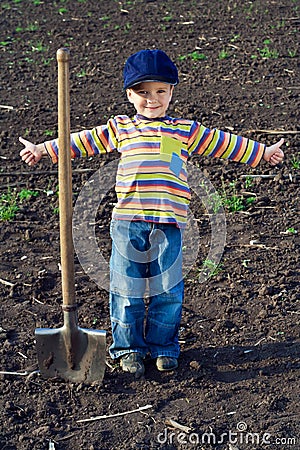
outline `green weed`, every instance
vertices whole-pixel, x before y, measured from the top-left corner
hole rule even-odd
[[[76,75],[78,78],[83,78],[87,75],[86,70],[82,68]]]
[[[266,46],[264,48],[260,49],[259,47],[258,51],[259,50],[260,57],[261,56],[264,58],[273,58],[275,59],[279,57],[279,55],[278,51],[274,49],[272,50],[268,49],[270,48]]]
[[[293,169],[298,169],[296,170],[300,169],[300,161],[299,156],[293,155],[291,160],[291,164]]]
[[[225,59],[230,57],[230,54],[224,49],[223,49],[219,52],[218,57],[219,60]]]
[[[36,197],[40,194],[36,191],[29,190],[25,189],[22,189],[17,195],[17,196],[20,200],[21,204],[24,200],[28,200],[33,197]]]
[[[2,194],[0,197],[0,221],[10,221],[15,218],[16,214],[19,210],[19,204],[32,198],[40,194],[38,192],[25,189],[23,189],[18,193],[16,190],[12,191],[8,189],[7,193]]]
[[[50,57],[52,58],[42,58],[42,64],[46,66],[50,65],[51,63],[54,59],[55,58]]]
[[[264,47],[263,48],[259,48],[257,49],[259,53],[260,56],[267,59],[270,58],[275,58],[275,59],[279,57],[279,54],[277,50],[275,49],[271,49],[269,48],[269,44],[271,44],[271,40],[270,39],[266,39],[262,42],[264,43]]]
[[[15,31],[18,32],[22,32],[26,31],[33,32],[38,30],[39,29],[38,25],[34,24],[29,24],[28,26],[24,28],[20,26],[16,27]]]
[[[5,47],[11,44],[12,42],[12,40],[9,40],[5,41],[0,41],[0,45],[3,47]]]
[[[289,57],[293,58],[297,55],[297,51],[296,49],[294,50],[288,49],[288,53]]]
[[[48,47],[43,45],[44,44],[40,41],[39,40],[36,44],[32,44],[31,47],[32,51],[35,52],[44,52],[48,50]]]
[[[225,184],[223,179],[222,182],[222,192],[220,196],[222,200],[222,205],[230,212],[234,213],[240,211],[244,211],[255,202],[256,198],[253,196],[245,197],[237,192],[235,180],[229,183],[229,189],[226,190]]]
[[[253,180],[251,176],[247,176],[245,180],[245,187],[248,188],[252,186],[253,184]]]
[[[3,221],[8,221],[12,220],[15,216],[19,208],[17,204],[17,199],[15,194],[9,190],[6,194],[2,194],[0,197],[0,220]]]
[[[235,34],[237,35],[232,35],[234,36],[230,39],[230,43],[231,41],[232,43],[238,41],[240,37],[240,34]]]
[[[222,264],[218,263],[215,262],[209,259],[206,259],[203,263],[202,268],[199,270],[201,274],[205,276],[206,277],[213,277],[219,274],[223,269],[223,268]]]
[[[197,52],[199,51],[195,51],[190,53],[189,53],[186,55],[179,56],[178,59],[182,61],[183,60],[187,58],[191,58],[193,61],[202,60],[206,60],[207,58],[205,54],[201,53]]]
[[[53,134],[57,133],[53,130],[50,130],[48,129],[44,131],[44,135],[47,136],[51,137],[55,135]]]
[[[291,227],[287,229],[286,232],[286,233],[291,234],[297,234],[297,230],[293,227]]]

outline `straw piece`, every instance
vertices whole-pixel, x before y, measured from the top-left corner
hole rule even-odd
[[[88,422],[93,421],[110,418],[115,417],[123,416],[129,414],[137,412],[140,412],[153,407],[152,405],[147,405],[137,409],[123,412],[109,415],[105,415],[97,416],[86,419],[77,420],[77,423]]]

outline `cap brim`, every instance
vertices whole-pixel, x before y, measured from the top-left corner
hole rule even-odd
[[[163,79],[154,79],[149,78],[145,79],[142,79],[135,81],[124,87],[125,90],[133,87],[144,82],[163,82],[163,83],[175,86],[175,85],[179,83],[175,81],[176,82],[167,81]]]

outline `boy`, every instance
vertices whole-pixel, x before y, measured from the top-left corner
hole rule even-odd
[[[144,372],[144,359],[147,354],[156,359],[156,365],[160,372],[177,369],[179,352],[178,335],[183,299],[182,258],[182,232],[186,223],[190,192],[187,181],[186,165],[188,157],[196,154],[222,158],[249,164],[253,168],[263,159],[274,165],[280,163],[285,155],[280,148],[284,139],[269,147],[255,141],[218,130],[210,130],[196,121],[172,118],[166,115],[175,85],[179,82],[177,68],[162,50],[142,50],[129,57],[124,68],[124,88],[137,113],[134,117],[118,116],[109,120],[106,125],[71,134],[71,157],[89,156],[117,150],[121,154],[116,181],[116,190],[118,202],[113,211],[111,226],[112,248],[110,263],[110,308],[113,342],[110,348],[110,354],[113,359],[120,358],[122,370],[134,373],[139,378]],[[58,142],[54,140],[37,145],[20,138],[25,147],[20,153],[22,160],[32,167],[43,157],[49,155],[55,163],[58,158]],[[149,299],[147,315],[144,299],[145,294]]]

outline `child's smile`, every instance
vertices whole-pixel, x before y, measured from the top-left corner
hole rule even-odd
[[[172,97],[173,90],[173,86],[163,82],[154,82],[150,81],[148,82],[143,82],[134,87],[127,90],[127,95],[128,99],[134,106],[138,114],[140,114],[148,118],[164,117],[165,115]]]

